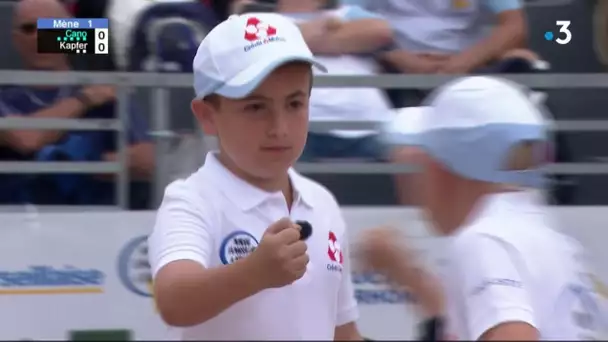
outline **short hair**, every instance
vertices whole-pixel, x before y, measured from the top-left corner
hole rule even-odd
[[[216,110],[220,108],[221,102],[221,96],[217,94],[210,94],[202,99],[204,102],[211,106]]]
[[[547,142],[543,141],[530,140],[518,144],[511,148],[505,161],[504,170],[509,171],[521,171],[537,169],[545,165],[550,159],[551,152]]]

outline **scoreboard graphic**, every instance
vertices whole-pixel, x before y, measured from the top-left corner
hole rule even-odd
[[[102,18],[81,19],[69,18],[42,18],[37,20],[37,37],[38,53],[45,53],[78,54],[108,54],[109,46],[109,26],[108,19]]]

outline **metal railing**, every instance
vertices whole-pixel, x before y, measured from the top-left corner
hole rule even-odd
[[[162,158],[167,150],[166,141],[161,137],[172,136],[169,124],[169,96],[168,88],[189,88],[192,84],[192,74],[147,73],[55,72],[20,71],[0,71],[0,85],[77,85],[108,84],[117,86],[117,102],[118,112],[117,119],[48,119],[0,118],[0,130],[23,129],[53,130],[58,129],[81,130],[109,130],[118,132],[117,137],[119,159],[115,162],[0,162],[0,173],[113,173],[117,175],[116,190],[116,202],[120,208],[127,208],[129,176],[127,158],[127,142],[129,95],[132,87],[143,87],[154,88],[152,98],[152,136],[156,137],[157,174],[155,178],[156,196],[163,195],[159,188],[165,181]],[[314,87],[369,87],[389,89],[432,89],[453,79],[458,76],[428,75],[378,75],[373,77],[349,76],[320,76],[315,78]],[[608,88],[608,74],[528,74],[524,75],[499,75],[532,88],[550,89],[571,88]],[[297,163],[296,168],[305,173],[388,173],[392,174],[413,171],[412,166],[375,163]],[[556,164],[549,167],[550,172],[565,174],[608,174],[608,163],[591,163],[589,164]],[[377,128],[379,123],[367,122],[336,122],[319,121],[311,123],[310,130],[317,132],[325,132],[335,129],[370,129]],[[573,120],[557,122],[555,129],[575,131],[608,131],[608,121]]]

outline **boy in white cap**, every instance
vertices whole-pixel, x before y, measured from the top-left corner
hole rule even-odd
[[[439,88],[425,107],[406,110],[389,132],[393,144],[413,149],[415,160],[423,169],[417,176],[415,194],[428,215],[434,229],[442,235],[449,236],[444,262],[439,272],[445,295],[445,329],[442,335],[448,339],[469,340],[579,340],[596,339],[603,326],[601,306],[585,264],[581,247],[571,239],[555,231],[542,194],[543,176],[541,169],[547,161],[548,133],[544,115],[529,99],[521,87],[506,81],[489,77],[466,77]],[[403,279],[403,269],[411,268],[404,252],[396,243],[396,232],[373,230],[367,233],[363,248],[368,263],[395,279]]]
[[[303,150],[308,130],[308,106],[312,80],[312,66],[325,69],[314,60],[297,26],[280,15],[259,13],[231,17],[214,28],[201,43],[193,63],[196,98],[192,101],[192,110],[205,133],[218,136],[220,151],[208,154],[204,165],[187,179],[175,181],[167,187],[149,242],[149,255],[154,281],[154,294],[162,318],[171,326],[183,327],[182,339],[188,340],[361,340],[355,324],[358,314],[350,273],[345,224],[335,199],[327,189],[290,169]]]

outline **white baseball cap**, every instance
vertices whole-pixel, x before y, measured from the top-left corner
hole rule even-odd
[[[526,141],[549,141],[548,129],[550,124],[547,114],[541,107],[530,100],[523,87],[510,81],[493,77],[479,76],[472,76],[458,79],[439,88],[426,101],[423,107],[405,108],[399,111],[396,118],[387,128],[388,143],[399,145],[407,145],[420,147],[452,171],[466,178],[489,182],[538,187],[544,185],[544,173],[539,170],[510,171],[506,169],[507,160],[512,148]],[[539,161],[547,161],[548,148],[538,152]]]
[[[230,98],[243,98],[249,94],[274,70],[285,63],[299,61],[310,63],[322,72],[326,72],[326,68],[315,60],[298,27],[289,19],[279,14],[273,13],[250,13],[241,15],[234,15],[216,26],[204,39],[200,45],[193,61],[194,89],[197,98],[202,98],[211,94],[217,94]]]

